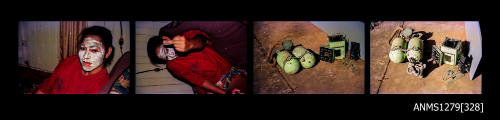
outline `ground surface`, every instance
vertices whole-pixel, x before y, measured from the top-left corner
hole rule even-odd
[[[457,71],[457,66],[446,65],[438,66],[432,66],[429,62],[427,65],[428,67],[424,73],[427,73],[424,78],[419,78],[416,76],[411,75],[406,72],[408,62],[402,63],[389,63],[389,57],[388,55],[390,46],[388,45],[389,38],[394,29],[402,24],[406,27],[412,28],[418,31],[432,32],[432,34],[428,34],[424,44],[424,61],[428,60],[431,53],[431,46],[437,44],[438,47],[447,37],[463,40],[466,40],[464,22],[439,22],[428,21],[424,22],[381,22],[374,30],[370,31],[370,90],[372,94],[380,93],[379,94],[481,94],[481,74],[473,80],[469,80],[469,74],[458,74],[455,79],[451,79],[443,80],[443,78],[449,77],[447,74],[448,70]],[[381,80],[384,74],[387,65],[387,72],[385,76],[385,79]]]
[[[268,63],[265,58],[267,53],[276,41],[291,40],[295,44],[293,45],[302,44],[306,49],[310,49],[318,55],[320,47],[326,45],[326,34],[318,28],[309,22],[255,22],[254,32],[255,36],[253,48],[254,60],[254,78],[253,83],[254,89],[254,93],[259,94],[364,94],[364,72],[365,62],[362,60],[352,61],[350,66],[344,64],[350,61],[349,59],[337,60],[331,63],[321,61],[316,65],[309,69],[303,69],[297,73],[290,75],[285,73],[278,65],[274,66]]]

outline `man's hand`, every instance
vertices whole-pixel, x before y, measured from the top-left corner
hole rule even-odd
[[[240,92],[242,91],[240,91],[240,90],[235,88],[236,89],[233,89],[231,93],[234,94],[245,94]]]
[[[199,30],[191,30],[186,32],[185,31],[182,35],[178,35],[176,36],[171,40],[169,40],[168,37],[164,36],[163,35],[164,43],[165,44],[173,44],[175,48],[176,51],[181,52],[187,52],[194,49],[202,49],[205,45],[207,41],[203,38],[208,38],[208,36],[207,34],[202,32]],[[201,36],[201,38],[199,37],[196,36]]]
[[[236,89],[228,90],[227,89],[226,94],[244,94],[246,93],[242,93],[241,90],[234,88]]]
[[[46,94],[40,90],[38,90],[34,93],[37,94]]]
[[[186,52],[192,49],[193,49],[194,44],[193,46],[193,44],[194,40],[188,40],[183,36],[175,36],[173,39],[173,44],[175,48],[176,51],[181,52]]]
[[[204,41],[198,38],[190,39],[188,39],[184,36],[177,35],[179,36],[175,36],[172,43],[174,46],[176,51],[181,52],[187,52],[194,49],[201,49],[203,48],[205,44]]]

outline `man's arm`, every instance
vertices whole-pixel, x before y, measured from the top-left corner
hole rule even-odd
[[[38,90],[34,93],[37,94],[46,94],[40,90]]]
[[[186,39],[186,37],[182,36],[175,36],[173,40],[173,44],[175,48],[175,50],[181,52],[185,52],[196,49],[202,49],[206,44],[206,40],[203,40],[199,38],[192,39],[190,40]]]
[[[240,90],[235,88],[230,91],[225,91],[222,89],[216,86],[212,83],[208,81],[205,81],[202,86],[204,88],[215,93],[220,94],[227,94],[227,92],[230,92],[230,94],[245,94],[243,93],[239,93],[241,92]]]
[[[200,49],[201,49],[207,44],[209,37],[207,34],[199,30],[190,30],[185,32],[181,35],[178,35],[173,38],[173,43],[175,47],[176,50],[180,52],[187,52],[191,50]]]
[[[203,82],[202,87],[208,90],[218,94],[225,94],[226,92],[222,89],[218,87],[217,87],[212,83],[207,80],[208,81]]]

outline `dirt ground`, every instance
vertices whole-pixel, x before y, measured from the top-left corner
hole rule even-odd
[[[452,94],[480,94],[482,77],[480,75],[473,80],[469,80],[469,74],[458,74],[456,78],[444,80],[443,78],[448,77],[448,71],[451,70],[456,72],[459,67],[446,64],[439,66],[432,66],[432,64],[428,63],[424,71],[424,78],[420,78],[416,76],[407,73],[406,70],[409,62],[399,63],[395,63],[389,62],[389,57],[388,55],[390,47],[388,42],[394,29],[403,24],[406,27],[412,28],[416,31],[424,31],[428,33],[428,39],[424,41],[424,61],[430,60],[432,45],[438,46],[444,41],[446,37],[453,38],[460,40],[465,40],[466,36],[464,22],[460,22],[456,21],[452,22],[427,21],[421,22],[406,22],[386,21],[381,23],[370,31],[370,89],[371,94]],[[387,72],[383,81],[382,79],[387,65]]]
[[[291,40],[296,45],[301,44],[307,49],[311,49],[315,54],[319,53],[320,46],[326,45],[327,41],[327,34],[309,22],[293,22],[289,21],[283,22],[274,21],[270,22],[255,22],[254,27],[254,32],[255,36],[253,48],[254,56],[254,79],[253,83],[254,89],[254,93],[259,94],[364,94],[364,68],[365,62],[362,60],[352,61],[347,57],[342,60],[336,60],[332,63],[325,62],[321,61],[313,67],[309,69],[301,69],[298,73],[290,75],[285,73],[278,65],[274,66],[268,63],[265,57],[268,51],[271,49],[272,45],[278,41],[280,43],[285,40]],[[345,64],[351,61],[351,65],[347,65]]]

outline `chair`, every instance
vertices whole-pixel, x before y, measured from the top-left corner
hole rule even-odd
[[[115,64],[110,73],[109,72],[110,78],[106,84],[98,93],[99,94],[108,94],[110,91],[113,85],[120,76],[125,70],[129,68],[130,64],[130,51],[128,51],[124,53]]]

